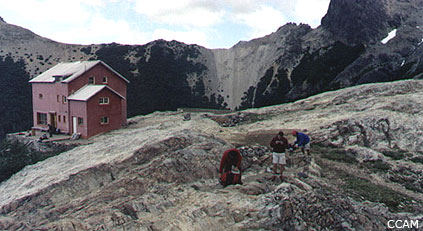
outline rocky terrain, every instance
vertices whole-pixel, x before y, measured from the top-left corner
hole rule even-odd
[[[143,45],[99,44],[85,45],[63,44],[39,36],[23,28],[6,23],[7,19],[0,19],[0,61],[1,81],[8,84],[0,85],[0,99],[7,99],[13,95],[15,100],[0,100],[0,137],[5,133],[30,127],[31,94],[26,81],[60,62],[97,59],[103,60],[132,82],[128,87],[128,115],[132,116],[166,110],[175,110],[181,107],[191,107],[241,109],[279,104],[300,99],[322,92],[365,83],[390,81],[402,79],[420,78],[423,70],[422,56],[423,20],[421,0],[379,0],[369,1],[332,0],[320,27],[313,29],[309,25],[288,23],[269,35],[249,41],[242,41],[228,49],[209,49],[196,45],[189,45],[174,41],[157,40]],[[384,41],[388,34],[395,30],[395,36],[389,40]],[[16,123],[16,121],[29,121],[25,123]]]
[[[418,220],[423,224],[423,183],[421,177],[423,169],[422,130],[423,81],[415,80],[370,84],[324,93],[295,102],[257,109],[251,109],[232,114],[215,114],[204,112],[190,112],[190,120],[183,120],[187,112],[156,112],[148,115],[131,118],[129,127],[90,138],[90,144],[82,145],[61,154],[25,168],[0,185],[0,229],[5,230],[386,230],[388,220]],[[299,152],[290,153],[285,182],[271,180],[268,143],[278,130],[283,130],[288,134],[293,129],[304,131],[312,137],[312,156],[305,156]],[[224,188],[217,183],[217,169],[223,150],[233,147],[240,148],[243,158],[243,184]],[[288,136],[290,143],[293,138]]]

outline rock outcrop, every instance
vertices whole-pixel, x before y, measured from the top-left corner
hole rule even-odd
[[[218,123],[223,118],[234,118],[229,115],[218,116],[203,112],[191,112],[191,120],[184,120],[184,112],[160,112],[132,118],[129,127],[93,137],[91,144],[80,146],[59,155],[25,168],[0,185],[0,229],[13,230],[246,230],[386,230],[388,220],[418,220],[422,224],[423,185],[420,178],[422,171],[421,132],[423,125],[419,119],[422,113],[423,82],[415,80],[366,85],[320,94],[297,102],[238,112],[235,116],[248,119],[229,127]],[[284,182],[271,180],[268,141],[280,130],[285,130],[287,135],[291,129],[303,130],[312,137],[312,156],[306,156],[299,151],[290,153]],[[217,183],[217,170],[223,150],[235,146],[239,148],[243,156],[243,184],[224,188]]]

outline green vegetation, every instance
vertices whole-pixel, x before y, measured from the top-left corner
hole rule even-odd
[[[348,153],[343,149],[339,148],[332,148],[328,147],[318,144],[317,144],[313,146],[313,151],[319,153],[321,157],[329,160],[347,163],[355,164],[359,163],[358,162],[355,157]]]
[[[62,146],[58,146],[57,151],[53,152],[41,152],[30,150],[23,143],[15,142],[11,142],[4,140],[0,144],[0,182],[5,180],[28,165],[34,164],[38,162],[59,154],[64,151],[69,150],[69,147]]]
[[[398,149],[395,149],[391,150],[386,150],[382,151],[382,154],[393,159],[394,160],[399,160],[403,159],[408,155],[406,155],[408,152]]]
[[[412,78],[416,75],[422,73],[422,72],[421,68],[417,65],[418,69],[411,73],[412,67],[417,64],[416,62],[414,61],[410,62],[407,62],[398,69],[395,74],[396,75],[396,79],[405,79]]]
[[[28,82],[29,78],[29,74],[25,70],[25,65],[24,61],[20,60],[16,62],[9,56],[5,57],[0,56],[0,82],[1,80],[0,89],[0,141],[7,133],[26,130],[31,127],[32,121],[32,106],[31,87]]]
[[[191,87],[187,80],[188,75],[202,76],[203,72],[207,71],[207,67],[203,64],[192,60],[202,55],[196,46],[185,45],[175,41],[167,42],[163,40],[159,40],[143,46],[125,46],[113,43],[104,46],[96,52],[97,58],[105,62],[118,72],[127,78],[131,82],[128,85],[128,117],[143,114],[147,114],[156,111],[175,110],[182,107],[209,108],[223,109],[223,98],[219,95],[210,97],[210,99],[205,96],[205,87],[202,79],[198,79]],[[133,53],[136,57],[141,59],[135,64],[131,63],[127,57],[128,53]],[[140,73],[135,73],[136,69]]]
[[[89,46],[79,49],[87,55],[91,55],[92,47],[90,46]]]
[[[242,102],[239,108],[242,109],[254,107],[260,107],[273,105],[278,104],[285,102],[285,96],[289,91],[291,89],[290,84],[288,77],[287,70],[279,70],[275,73],[273,66],[267,70],[265,74],[260,80],[256,87],[252,86],[245,92],[243,97],[241,98]],[[276,81],[272,81],[274,77]]]
[[[350,64],[356,60],[366,49],[363,45],[350,46],[338,41],[328,47],[324,47],[310,54],[305,54],[300,63],[293,71],[291,75],[291,78],[295,87],[300,87],[305,81],[313,86],[310,90],[309,95],[318,93],[324,91],[337,89],[335,85],[331,85],[332,80]]]
[[[412,207],[409,204],[412,199],[407,196],[382,185],[378,185],[373,183],[366,179],[360,178],[356,176],[349,175],[345,173],[340,173],[338,174],[344,181],[344,185],[341,187],[356,200],[366,200],[379,203],[382,203],[386,205],[390,211],[395,212],[408,212],[413,211]]]
[[[416,156],[418,157],[414,157],[410,159],[412,162],[416,163],[423,164],[423,156]]]
[[[385,162],[381,160],[367,161],[363,163],[359,163],[355,157],[351,154],[341,148],[331,148],[320,144],[317,144],[313,146],[313,151],[319,153],[322,158],[334,161],[346,163],[354,164],[358,167],[365,167],[371,170],[376,171],[386,172],[391,168],[390,164]]]
[[[395,174],[388,178],[393,182],[399,183],[399,184],[403,185],[406,189],[419,193],[423,193],[423,189],[421,185],[420,185],[415,177],[410,177],[409,175]]]
[[[311,53],[306,52],[300,62],[292,72],[291,77],[293,86],[291,86],[291,82],[288,78],[287,71],[282,64],[276,72],[273,67],[269,68],[261,79],[256,87],[250,87],[244,94],[240,108],[241,109],[266,106],[278,104],[293,100],[293,99],[302,98],[325,91],[338,89],[340,86],[332,82],[340,72],[357,59],[366,50],[363,45],[350,46],[338,41],[331,45],[317,50]],[[302,88],[305,82],[310,85],[306,91]],[[293,98],[287,95],[294,93]],[[299,49],[294,47],[291,48],[294,50]]]
[[[373,161],[367,161],[363,163],[366,167],[372,170],[386,172],[390,169],[390,164],[385,162],[381,160],[377,160]]]
[[[322,166],[323,171],[323,176],[327,177],[332,182],[342,182],[340,188],[341,192],[350,196],[358,201],[368,201],[385,204],[391,212],[410,212],[415,211],[415,206],[411,203],[412,198],[386,186],[375,183],[365,178],[370,174],[377,172],[381,174],[392,173],[391,165],[381,160],[369,161],[362,163],[358,162],[351,154],[340,148],[334,148],[326,146],[322,144],[315,144],[313,147],[313,152],[318,153],[320,158],[316,159],[317,163]],[[421,188],[416,185],[414,180],[410,180],[410,178],[399,175],[392,175],[390,178],[391,181],[402,185],[406,188],[415,192],[421,192]],[[404,158],[408,155],[404,152],[393,151],[386,154],[397,158]],[[355,170],[347,171],[341,167],[346,165]],[[364,175],[362,176],[356,175],[361,171]],[[327,160],[339,162],[338,164],[332,162],[324,161]]]

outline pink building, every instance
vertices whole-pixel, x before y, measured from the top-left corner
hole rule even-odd
[[[126,96],[128,80],[114,70],[102,61],[82,61],[71,63],[60,63],[43,73],[29,81],[32,85],[33,109],[33,121],[34,129],[47,129],[49,124],[63,132],[69,134],[80,133],[83,138],[87,138],[100,133],[120,128],[121,126],[126,124],[127,110]]]

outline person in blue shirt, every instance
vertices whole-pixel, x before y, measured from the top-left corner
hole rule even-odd
[[[296,132],[298,131],[294,130],[293,129],[292,134],[295,138],[296,136],[296,142],[295,140],[294,144],[296,148],[300,147],[303,153],[304,154],[305,154],[305,150],[309,156],[310,154],[310,137],[305,134],[301,132]]]

